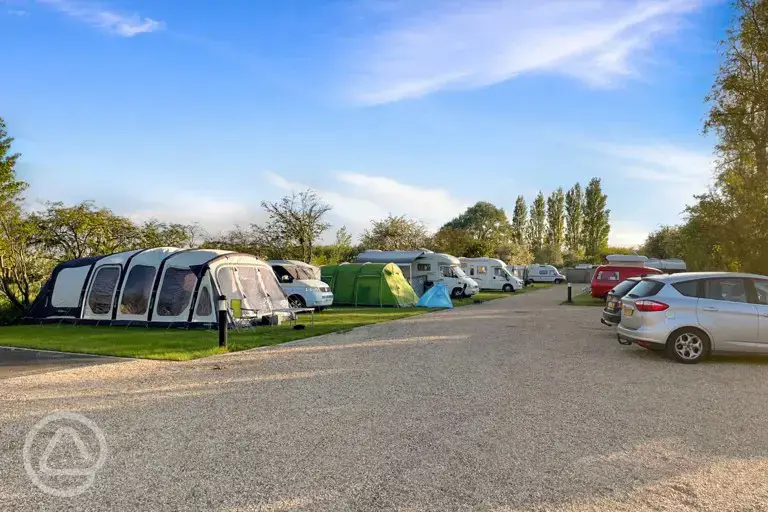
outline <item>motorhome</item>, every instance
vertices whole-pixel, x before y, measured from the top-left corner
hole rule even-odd
[[[297,260],[270,260],[269,262],[291,306],[300,308],[307,307],[321,310],[332,305],[334,296],[329,285],[318,279],[315,272],[316,267]]]
[[[532,264],[527,266],[527,283],[552,283],[559,284],[566,281],[566,277],[554,266],[546,264]]]
[[[445,284],[453,298],[469,297],[478,293],[479,289],[477,282],[467,276],[461,268],[460,261],[455,257],[447,254],[437,253],[428,250],[406,251],[393,251],[367,250],[357,255],[355,263],[394,263],[399,266],[416,293],[420,296],[434,284],[439,282]]]
[[[634,255],[624,255],[616,254],[614,255],[607,255],[605,258],[608,264],[615,266],[648,267],[656,269],[668,274],[681,272],[685,272],[687,268],[685,261],[678,259],[663,259],[649,258],[645,256],[633,254]]]
[[[502,260],[491,258],[462,258],[460,260],[462,269],[468,276],[477,282],[481,290],[498,290],[506,292],[514,292],[523,288],[524,284],[522,280],[514,275],[507,269],[505,264]]]

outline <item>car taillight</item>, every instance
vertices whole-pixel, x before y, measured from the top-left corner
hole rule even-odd
[[[669,307],[667,304],[660,302],[652,300],[641,300],[635,302],[635,306],[638,311],[647,312],[658,312],[667,310]]]

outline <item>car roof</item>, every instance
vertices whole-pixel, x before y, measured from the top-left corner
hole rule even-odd
[[[668,274],[657,276],[647,276],[646,279],[650,279],[659,280],[668,283],[675,283],[688,281],[698,279],[729,278],[740,278],[763,279],[768,279],[768,276],[746,273],[724,272],[686,272],[684,273]]]

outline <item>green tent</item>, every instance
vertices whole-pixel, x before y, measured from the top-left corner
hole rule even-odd
[[[334,294],[334,305],[379,306],[410,307],[415,305],[419,299],[411,286],[404,277],[399,267],[393,263],[346,263],[339,265],[327,265],[321,267],[322,281],[330,286]]]

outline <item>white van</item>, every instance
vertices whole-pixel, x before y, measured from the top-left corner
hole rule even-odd
[[[523,288],[524,284],[522,280],[515,276],[507,270],[505,263],[501,260],[492,258],[462,258],[460,260],[462,269],[469,277],[476,281],[482,290],[498,290],[506,292],[514,292]]]
[[[544,283],[548,282],[558,284],[566,281],[566,277],[554,266],[545,264],[530,264],[527,269],[527,278],[529,283]]]
[[[394,263],[399,266],[416,293],[420,296],[435,283],[442,283],[447,287],[453,298],[469,297],[479,292],[479,285],[464,273],[457,258],[448,254],[436,253],[425,249],[416,251],[393,251],[367,250],[357,255],[355,263]]]
[[[268,260],[278,280],[292,307],[307,307],[314,308],[319,311],[333,304],[333,294],[328,284],[316,279],[315,267],[300,261],[290,260]]]

